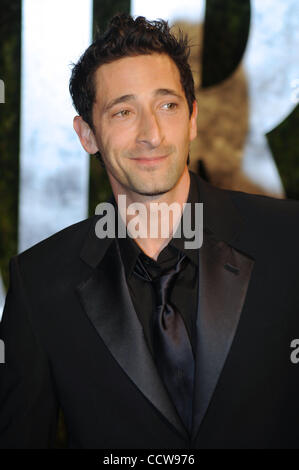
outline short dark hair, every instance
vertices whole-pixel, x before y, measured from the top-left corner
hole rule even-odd
[[[164,20],[149,21],[140,15],[136,19],[125,13],[115,15],[110,21],[105,32],[97,35],[94,41],[87,49],[73,68],[70,80],[69,88],[75,109],[85,122],[94,130],[92,118],[92,110],[96,92],[94,80],[94,75],[98,67],[104,64],[110,63],[123,57],[155,53],[165,53],[173,60],[179,70],[181,83],[187,100],[190,117],[193,110],[193,103],[195,99],[194,82],[190,66],[188,62],[190,51],[187,35],[178,30],[178,38],[171,33],[168,22]]]

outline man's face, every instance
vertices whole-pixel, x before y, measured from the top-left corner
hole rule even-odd
[[[104,161],[112,186],[120,192],[132,191],[144,195],[155,195],[167,192],[175,186],[185,169],[189,150],[189,143],[196,137],[196,103],[190,119],[188,104],[180,80],[180,74],[174,62],[166,54],[152,54],[125,58],[100,66],[95,74],[96,100],[93,109],[93,122],[95,130],[95,141]]]

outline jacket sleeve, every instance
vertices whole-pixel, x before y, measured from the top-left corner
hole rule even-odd
[[[58,406],[48,360],[36,333],[33,328],[30,319],[30,310],[26,297],[18,265],[18,257],[13,257],[10,262],[10,282],[0,326],[0,338],[4,343],[4,363],[0,363],[0,448],[6,449],[37,448],[53,448],[55,441],[57,424]]]

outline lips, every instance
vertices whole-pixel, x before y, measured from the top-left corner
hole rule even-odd
[[[146,157],[140,156],[142,157],[133,158],[133,160],[135,160],[145,162],[153,162],[161,160],[166,158],[168,156],[166,155],[162,155],[164,156],[150,157]]]

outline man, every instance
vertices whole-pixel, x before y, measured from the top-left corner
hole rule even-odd
[[[120,14],[112,19],[106,32],[89,47],[73,70],[70,89],[78,115],[74,120],[74,127],[85,150],[91,154],[99,152],[111,184],[113,195],[111,200],[120,225],[114,238],[102,238],[96,226],[103,219],[97,215],[65,229],[13,258],[10,264],[11,279],[0,331],[6,347],[6,364],[1,366],[0,399],[0,447],[52,447],[56,432],[58,407],[63,409],[70,448],[298,448],[299,370],[291,344],[299,335],[299,285],[298,274],[299,204],[295,201],[280,200],[214,188],[187,169],[189,145],[196,135],[197,109],[186,41],[172,36],[165,22],[152,22]],[[203,245],[193,248],[188,247],[186,233],[177,239],[174,231],[184,222],[186,202],[192,205],[192,225],[199,232],[196,203],[203,203]],[[163,214],[158,219],[158,236],[152,236],[148,226],[154,203],[178,204],[179,212]],[[137,221],[147,236],[131,238],[132,203],[146,209]],[[162,236],[161,230],[166,222],[173,228],[167,236]],[[122,221],[127,229],[126,237],[118,236]],[[125,197],[125,208],[120,212],[119,196]]]

